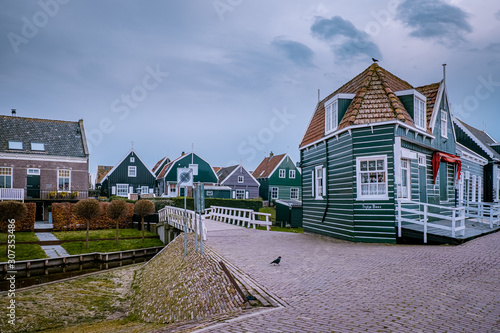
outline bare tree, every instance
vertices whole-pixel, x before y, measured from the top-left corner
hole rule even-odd
[[[121,200],[113,200],[108,207],[107,214],[109,218],[116,221],[116,244],[118,244],[119,234],[119,219],[125,216],[127,211],[127,204],[125,201]]]
[[[142,199],[138,201],[137,201],[134,206],[134,213],[137,215],[141,216],[142,232],[142,242],[144,242],[144,218],[145,216],[153,214],[155,211],[155,207],[153,202],[149,200],[146,200]]]
[[[86,248],[88,248],[89,229],[90,225],[90,221],[98,216],[101,212],[101,206],[99,202],[95,199],[84,199],[75,204],[74,209],[75,214],[79,217],[85,219],[87,223],[86,236]]]

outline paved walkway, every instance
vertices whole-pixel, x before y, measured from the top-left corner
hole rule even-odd
[[[207,332],[500,332],[500,232],[479,238],[459,246],[453,246],[357,244],[314,235],[273,232],[242,228],[218,222],[207,221],[208,236],[207,244],[287,303],[285,307],[230,321],[216,327],[203,329]],[[269,265],[279,255],[282,259],[280,266]]]
[[[37,229],[52,229],[52,224],[45,222],[35,222],[35,234],[40,241],[51,241],[58,240],[58,238],[54,236],[51,232],[36,232]],[[45,252],[49,258],[55,258],[69,256],[69,253],[60,245],[41,245],[41,247]]]

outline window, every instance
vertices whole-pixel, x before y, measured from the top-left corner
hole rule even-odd
[[[40,169],[28,168],[27,170],[27,174],[30,175],[40,175]]]
[[[279,178],[285,178],[286,176],[286,170],[284,169],[280,169],[279,172]]]
[[[244,176],[238,176],[238,183],[244,183]]]
[[[237,189],[236,192],[236,199],[245,199],[245,190]]]
[[[206,196],[213,196],[213,191],[206,191]]]
[[[414,99],[414,118],[415,124],[417,127],[425,130],[426,128],[426,113],[425,102],[419,98],[415,96]]]
[[[294,179],[295,177],[295,170],[289,170],[289,177],[290,179]]]
[[[278,199],[279,193],[279,189],[276,187],[271,187],[270,190],[271,195],[271,199]]]
[[[418,165],[421,166],[426,167],[426,155],[422,154],[418,154]]]
[[[128,166],[128,177],[136,177],[136,172],[137,167],[135,166]]]
[[[448,119],[447,114],[445,110],[441,110],[441,135],[443,138],[447,138],[447,125]]]
[[[45,148],[44,143],[41,143],[31,142],[31,150],[36,151],[45,151]]]
[[[406,159],[402,159],[401,162],[401,188],[400,197],[408,199],[411,198],[411,182],[410,178],[411,168],[411,164],[410,160]]]
[[[334,101],[326,106],[325,107],[325,133],[329,133],[334,131],[337,129],[338,125],[338,100],[334,100]]]
[[[478,202],[482,202],[482,177],[480,176],[478,176],[478,183],[477,200]]]
[[[316,200],[317,199],[323,199],[324,191],[324,185],[323,178],[324,170],[323,166],[317,166],[315,169],[315,191],[314,191]]]
[[[61,191],[69,191],[70,189],[70,175],[71,171],[69,170],[58,170],[58,190]]]
[[[6,167],[0,167],[0,188],[12,188],[12,168]]]
[[[133,163],[135,162],[135,157],[130,157],[130,162]]]
[[[149,187],[147,186],[142,186],[141,189],[141,194],[148,194],[149,192]]]
[[[388,199],[387,168],[387,155],[379,155],[381,156],[361,157],[356,158],[357,164],[356,168],[357,172],[357,199]]]
[[[128,190],[129,188],[128,184],[117,184],[117,190],[116,195],[118,196],[127,197],[128,195]]]
[[[293,199],[299,199],[299,188],[291,188],[290,191],[290,198]]]
[[[20,141],[9,141],[9,149],[20,150],[24,149],[23,148],[23,143]]]
[[[472,202],[476,202],[476,194],[477,182],[476,175],[473,175],[472,178],[472,192],[471,199]]]

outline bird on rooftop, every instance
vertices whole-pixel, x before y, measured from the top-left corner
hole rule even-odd
[[[278,258],[271,262],[271,264],[275,264],[279,265],[281,260],[281,256],[278,257]]]
[[[372,59],[373,62],[377,62],[380,60],[373,58]]]

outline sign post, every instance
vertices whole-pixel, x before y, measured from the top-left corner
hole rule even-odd
[[[193,185],[193,170],[189,168],[177,168],[177,183],[179,188],[184,187],[184,255],[187,256],[187,199],[186,201],[187,195],[187,188]]]

